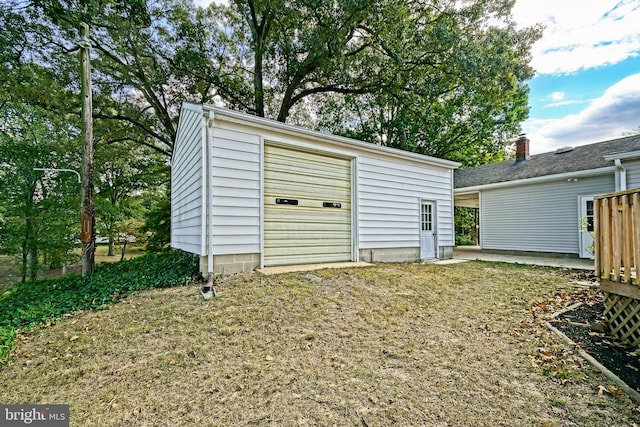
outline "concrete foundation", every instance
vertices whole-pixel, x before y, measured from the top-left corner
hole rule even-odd
[[[379,248],[375,249],[360,249],[360,261],[369,263],[382,262],[416,262],[420,261],[420,248]],[[438,259],[451,259],[453,256],[453,247],[449,246],[440,246],[438,249]]]
[[[213,271],[214,275],[223,275],[234,274],[253,271],[260,267],[260,253],[253,254],[214,255],[213,260]],[[365,263],[386,262],[416,262],[420,261],[420,248],[379,248],[375,249],[360,249],[360,261]],[[438,259],[448,259],[453,257],[453,247],[438,247]],[[200,256],[200,270],[204,278],[207,276],[207,256]]]
[[[360,249],[359,253],[360,261],[371,263],[380,262],[414,262],[419,261],[420,253],[420,248],[379,248],[375,249]]]
[[[453,258],[453,253],[454,247],[452,246],[441,246],[439,247],[438,248],[438,258],[441,259],[449,259]]]
[[[213,275],[226,275],[252,271],[260,267],[260,253],[255,254],[246,254],[224,255],[214,255],[213,260]],[[208,256],[200,256],[200,270],[204,277],[208,274],[207,270]]]

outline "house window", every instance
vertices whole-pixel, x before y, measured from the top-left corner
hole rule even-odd
[[[429,232],[433,231],[433,203],[421,203],[421,230]]]

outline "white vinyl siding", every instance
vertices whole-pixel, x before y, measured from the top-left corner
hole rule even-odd
[[[204,122],[201,109],[183,108],[181,113],[172,161],[171,224],[171,243],[172,247],[200,255],[204,254],[205,249],[203,244],[204,232],[203,224],[204,178],[204,157],[203,146]]]
[[[485,190],[480,192],[480,233],[481,245],[483,249],[526,251],[579,254],[579,225],[578,196],[591,196],[614,191],[615,184],[613,173],[597,177],[579,178],[576,182],[565,179],[556,181]]]
[[[212,217],[213,239],[213,255],[260,253],[260,178],[261,141],[259,135],[215,128],[211,131],[213,149],[211,167],[213,204]]]
[[[264,157],[264,260],[265,266],[345,261],[351,261],[351,186],[350,159],[337,158],[323,154],[296,150],[290,147],[266,145]],[[337,203],[339,207],[324,206],[325,203]],[[276,203],[287,199],[294,204]]]
[[[389,248],[407,248],[420,246],[420,199],[436,202],[436,230],[438,246],[454,246],[453,242],[452,175],[451,169],[421,166],[411,162],[403,163],[362,156],[358,158],[358,199],[359,239],[360,249]]]

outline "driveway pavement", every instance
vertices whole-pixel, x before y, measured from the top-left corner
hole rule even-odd
[[[481,251],[479,247],[473,246],[468,247],[457,247],[454,249],[453,260],[477,260],[501,262],[557,267],[584,270],[594,270],[594,261],[589,259],[584,259],[578,258],[557,256],[521,255],[488,253]]]

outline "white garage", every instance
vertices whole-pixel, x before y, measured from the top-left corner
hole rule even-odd
[[[437,257],[450,258],[454,244],[453,227],[453,169],[459,167],[457,163],[346,138],[321,133],[212,106],[185,103],[182,107],[172,162],[171,246],[200,255],[203,274],[229,274],[269,266],[350,261],[386,262],[404,262]]]

